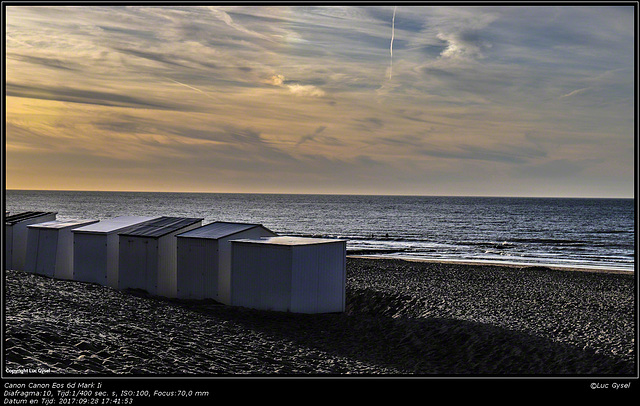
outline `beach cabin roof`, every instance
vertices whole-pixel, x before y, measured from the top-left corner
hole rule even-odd
[[[229,236],[258,227],[261,227],[270,232],[272,232],[260,224],[223,222],[214,222],[192,230],[176,235],[179,237],[195,238],[214,239],[218,239]]]
[[[265,237],[257,239],[243,239],[233,240],[233,242],[237,242],[257,244],[276,245],[292,246],[309,245],[329,243],[342,242],[347,240],[320,238],[290,236],[275,236],[273,237]]]
[[[16,214],[6,217],[5,222],[6,225],[13,225],[22,221],[47,215],[57,214],[57,212],[30,211]]]
[[[121,233],[118,235],[158,238],[170,233],[198,222],[202,222],[203,218],[193,218],[173,217],[164,216],[151,220],[150,220],[132,227]]]
[[[76,227],[86,225],[90,223],[94,223],[100,220],[78,220],[72,219],[70,220],[54,220],[41,223],[33,224],[26,226],[29,228],[54,229],[62,229],[72,227]]]
[[[75,233],[87,233],[106,234],[118,231],[128,227],[158,218],[159,217],[143,216],[121,216],[119,217],[105,219],[97,223],[77,228],[72,231]]]

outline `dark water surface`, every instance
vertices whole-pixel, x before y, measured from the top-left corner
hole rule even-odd
[[[215,221],[229,221],[259,223],[280,234],[348,238],[347,250],[352,254],[371,254],[392,257],[434,260],[479,261],[615,269],[634,271],[635,245],[634,199],[590,199],[385,196],[255,194],[42,191],[6,190],[5,209],[13,213],[32,210],[57,211],[59,219],[103,219],[124,215],[160,215],[204,218],[204,224]]]

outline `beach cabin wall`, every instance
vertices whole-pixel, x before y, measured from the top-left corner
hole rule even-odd
[[[56,220],[57,212],[31,211],[11,215],[5,217],[5,269],[24,270],[25,265],[27,241],[27,225]]]
[[[179,298],[198,299],[213,299],[225,304],[230,304],[231,254],[231,239],[252,239],[278,235],[262,225],[256,224],[225,222],[214,222],[193,230],[177,235],[177,293]]]
[[[118,279],[119,241],[118,233],[126,231],[130,227],[157,218],[148,216],[122,216],[103,220],[97,223],[73,229],[74,253],[74,262],[73,280],[95,283],[116,288]]]
[[[182,233],[201,226],[203,218],[168,217],[164,216],[132,227],[123,232],[119,233],[119,254],[118,289],[124,289],[131,288],[144,290],[151,294],[169,297],[177,297],[176,258],[176,234]]]
[[[28,225],[27,249],[25,265],[25,271],[61,279],[73,279],[73,240],[72,229],[98,222],[98,220],[55,220],[43,223]]]
[[[324,313],[345,311],[346,259],[346,241],[340,240],[281,236],[258,239],[231,240],[232,252],[231,283],[231,304],[255,309],[284,311],[298,313]]]

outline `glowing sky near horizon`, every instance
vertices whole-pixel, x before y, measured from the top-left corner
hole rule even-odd
[[[5,173],[7,189],[121,190],[219,192],[608,197],[632,197],[634,192],[634,6],[533,6],[475,7],[455,5],[437,7],[397,6],[392,5],[355,7],[215,6],[6,6]]]

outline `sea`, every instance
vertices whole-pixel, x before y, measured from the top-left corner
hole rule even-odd
[[[258,223],[281,235],[347,239],[347,255],[356,255],[421,260],[620,270],[633,273],[635,268],[635,199],[478,197],[345,195],[271,194],[128,192],[5,190],[5,211],[15,214],[25,211],[56,211],[59,219],[102,219],[128,215],[192,217],[204,218],[203,224],[218,221]]]

